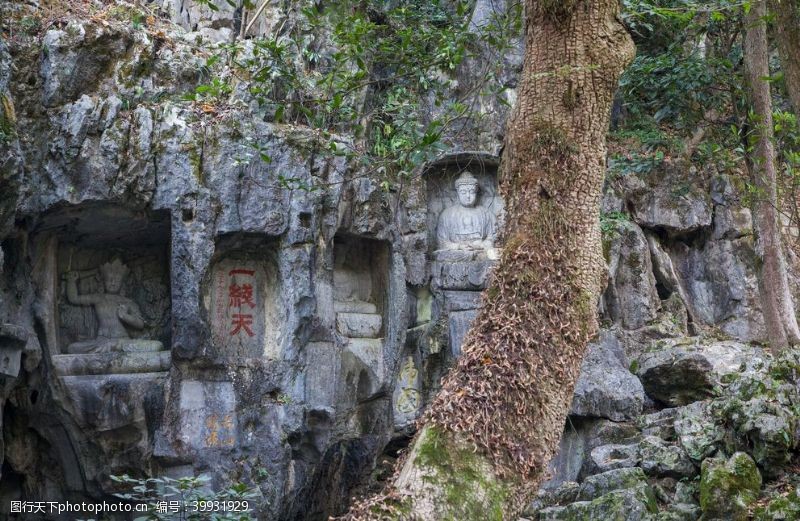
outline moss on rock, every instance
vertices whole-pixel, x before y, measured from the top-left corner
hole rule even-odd
[[[758,497],[762,482],[762,478],[754,461],[747,453],[737,452],[730,459],[712,458],[703,461],[701,472],[700,493],[700,503],[705,519],[709,520],[745,521],[748,517],[748,510]]]
[[[514,489],[513,483],[506,483],[493,476],[489,467],[480,455],[460,446],[447,434],[435,427],[428,427],[421,435],[415,462],[428,471],[424,480],[435,486],[443,489],[447,499],[446,503],[449,511],[443,513],[442,520],[454,520],[475,519],[504,521],[504,509]]]

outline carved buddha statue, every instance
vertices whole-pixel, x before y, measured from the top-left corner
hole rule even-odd
[[[95,339],[75,342],[68,346],[67,352],[73,354],[98,353],[117,351],[161,351],[163,347],[161,342],[155,340],[135,339],[131,338],[127,328],[139,330],[144,328],[145,324],[138,306],[132,299],[120,295],[123,282],[129,271],[128,267],[117,258],[100,266],[99,270],[102,276],[104,292],[80,295],[78,291],[77,282],[80,277],[80,272],[66,272],[66,296],[70,304],[82,306],[93,306],[99,325]]]
[[[372,290],[369,272],[360,272],[346,263],[346,255],[341,255],[337,255],[333,277],[334,281],[334,299],[335,311],[340,312],[376,313],[377,307],[370,300]],[[348,251],[347,255],[353,255]]]
[[[478,180],[468,171],[464,171],[454,182],[459,204],[445,208],[439,216],[436,233],[438,249],[434,252],[438,260],[471,260],[485,253],[491,259],[494,255],[493,241],[494,237],[494,217],[487,209],[478,204],[479,186]]]

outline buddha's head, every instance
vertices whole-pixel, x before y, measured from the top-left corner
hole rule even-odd
[[[108,293],[115,294],[119,293],[122,287],[122,284],[130,269],[118,258],[115,259],[100,266],[100,271],[102,275],[104,284],[105,291]]]
[[[476,205],[479,188],[478,180],[468,171],[464,171],[455,181],[455,188],[458,195],[458,199],[461,205],[465,207],[472,207]]]

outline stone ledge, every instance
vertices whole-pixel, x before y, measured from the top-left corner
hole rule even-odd
[[[171,359],[171,352],[167,350],[162,351],[140,352],[122,352],[83,354],[70,354],[54,355],[52,359],[55,372],[60,376],[105,375],[112,374],[157,373],[169,370]]]
[[[356,338],[376,338],[380,336],[382,322],[382,318],[380,314],[357,313],[351,313],[339,312],[337,315],[337,328],[340,333],[347,337]]]

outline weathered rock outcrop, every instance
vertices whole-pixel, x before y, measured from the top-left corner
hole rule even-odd
[[[219,42],[240,42],[244,54],[252,51],[252,36],[284,31],[298,23],[299,6],[267,3],[260,15],[240,0],[215,11],[189,0],[163,0],[163,21],[120,1],[91,17],[78,13],[0,41],[0,437],[0,512],[13,499],[106,499],[120,488],[110,475],[165,476],[211,475],[213,487],[239,480],[256,490],[256,513],[264,519],[317,520],[342,511],[353,493],[368,482],[377,455],[395,458],[443,373],[458,355],[500,245],[493,242],[504,217],[496,185],[506,101],[513,102],[520,56],[512,51],[492,65],[503,88],[500,97],[472,94],[482,116],[443,136],[448,153],[420,168],[399,193],[381,189],[380,180],[331,150],[330,141],[345,147],[356,141],[346,130],[330,139],[303,125],[274,122],[274,108],[264,107],[220,64],[213,72],[231,79],[230,89],[209,103],[186,102],[184,96],[212,78],[208,63]],[[796,398],[784,363],[769,380],[759,350],[745,343],[761,339],[764,330],[756,296],[751,221],[726,176],[691,172],[687,165],[674,165],[647,176],[610,180],[603,209],[614,217],[603,226],[610,279],[600,307],[607,326],[587,355],[547,495],[535,509],[543,519],[643,519],[659,510],[663,519],[694,519],[718,500],[701,501],[693,485],[675,480],[697,477],[705,459],[747,450],[766,479],[784,469],[797,446]],[[458,204],[480,216],[479,248],[441,247],[436,234],[441,214]],[[453,94],[471,93],[490,56],[478,53],[454,72]],[[476,28],[513,3],[478,1],[469,15]],[[455,183],[467,169],[476,201],[460,202]],[[108,281],[103,267],[117,259],[126,267]],[[110,307],[124,333],[105,331]],[[324,55],[326,35],[306,35]],[[420,101],[434,114],[438,109],[433,98]]]

